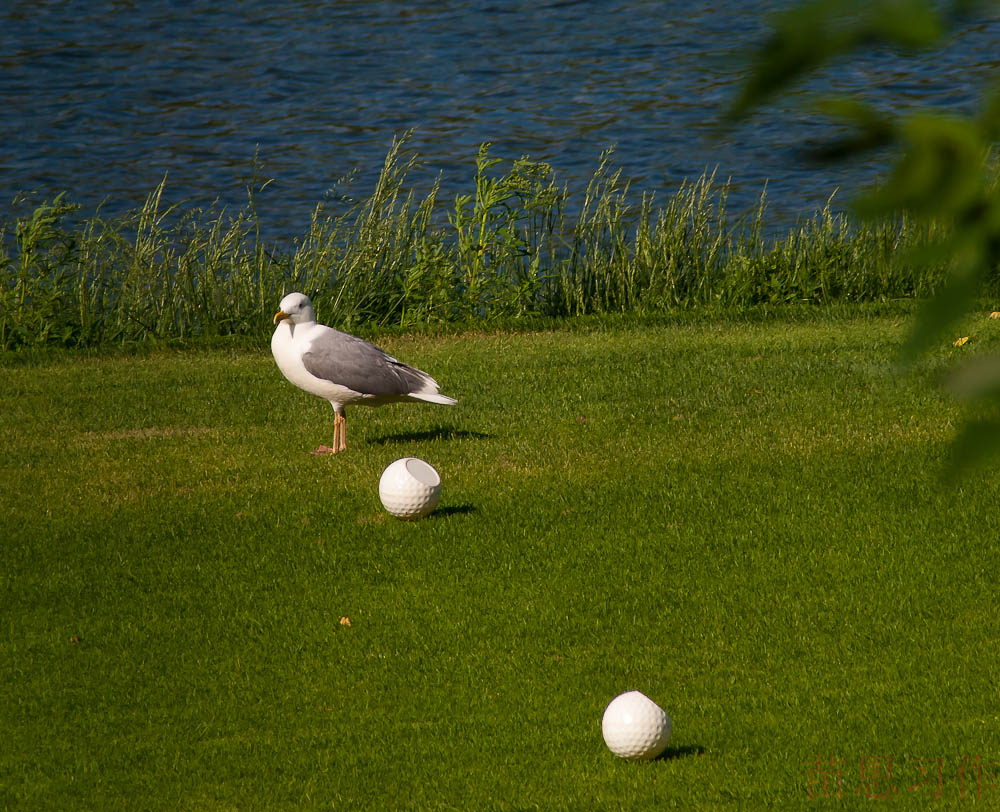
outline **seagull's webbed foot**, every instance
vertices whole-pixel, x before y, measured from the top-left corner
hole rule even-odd
[[[316,449],[310,453],[313,455],[325,455],[336,454],[346,450],[346,417],[340,414],[335,414],[334,426],[333,441],[332,446],[321,445]]]

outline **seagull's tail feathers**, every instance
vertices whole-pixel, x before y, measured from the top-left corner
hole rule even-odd
[[[454,405],[458,403],[456,399],[437,392],[430,392],[424,393],[417,392],[409,394],[412,398],[432,403],[447,405]]]
[[[438,383],[427,373],[399,362],[393,359],[395,369],[403,388],[402,392],[411,399],[446,405],[456,405],[457,400],[440,393]]]

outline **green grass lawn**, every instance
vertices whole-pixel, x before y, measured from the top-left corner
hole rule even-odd
[[[1000,555],[1000,482],[988,468],[949,485],[940,476],[961,412],[937,384],[954,359],[1000,346],[1000,324],[977,320],[966,347],[947,346],[908,374],[895,371],[894,357],[908,327],[902,318],[831,317],[823,321],[598,328],[530,333],[385,338],[384,348],[433,374],[460,406],[402,405],[350,412],[348,453],[330,458],[307,453],[332,439],[332,409],[284,381],[267,351],[162,352],[138,357],[51,356],[31,362],[8,357],[0,381],[0,570],[4,701],[0,719],[0,809],[450,809],[953,809],[1000,804],[1000,619],[996,604]],[[665,758],[639,765],[616,760],[600,738],[601,714],[615,694],[642,689],[672,716],[675,732]],[[410,454],[428,460],[443,476],[443,501],[432,517],[409,524],[387,517],[378,501],[377,480],[388,462]]]

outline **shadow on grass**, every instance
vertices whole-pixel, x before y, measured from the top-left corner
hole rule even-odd
[[[382,436],[373,438],[369,442],[374,445],[387,445],[440,440],[491,439],[492,435],[486,433],[445,427],[439,427],[430,430],[417,432],[409,432]]]
[[[670,760],[701,755],[705,753],[706,749],[700,745],[688,745],[677,747],[668,747],[660,755],[656,757],[655,761]]]
[[[436,517],[455,515],[460,515],[473,513],[477,510],[472,504],[461,504],[463,505],[458,505],[442,507],[435,510],[432,515]]]

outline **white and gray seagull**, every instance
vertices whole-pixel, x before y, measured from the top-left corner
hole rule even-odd
[[[346,405],[376,406],[399,401],[417,401],[453,405],[457,400],[440,393],[438,383],[426,373],[402,363],[369,342],[318,323],[310,299],[302,293],[295,292],[284,296],[274,317],[276,328],[271,339],[271,349],[278,367],[288,380],[305,391],[330,401],[335,413],[333,447],[319,446],[318,453],[337,453],[346,449]]]

